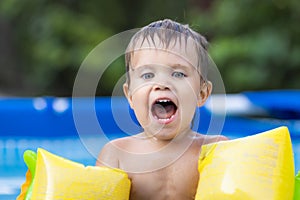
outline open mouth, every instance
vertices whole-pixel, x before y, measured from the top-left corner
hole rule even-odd
[[[168,122],[172,119],[175,114],[177,110],[177,106],[174,102],[169,99],[158,99],[153,103],[151,108],[152,114],[154,117],[160,121],[164,122]]]

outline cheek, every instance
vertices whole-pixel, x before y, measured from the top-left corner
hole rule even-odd
[[[193,96],[186,94],[185,96],[181,97],[180,101],[181,103],[180,109],[181,107],[181,110],[182,108],[181,113],[183,113],[184,117],[193,116],[195,111],[197,107],[197,102],[198,102],[195,96],[193,94]]]
[[[133,109],[137,112],[145,109],[146,98],[142,95],[135,95],[132,99]]]
[[[197,104],[197,100],[199,96],[200,92],[200,85],[198,85],[194,82],[190,81],[189,82],[181,83],[183,84],[178,84],[178,92],[179,90],[181,94],[180,96],[182,100],[182,101],[187,102],[194,104]]]
[[[185,125],[190,125],[194,117],[196,111],[197,105],[197,101],[192,98],[184,98],[183,100],[182,98],[182,103],[179,111],[182,125],[187,126]]]
[[[145,124],[148,118],[148,97],[147,92],[136,91],[134,95],[132,97],[132,101],[133,109],[138,120],[140,124]]]
[[[199,87],[195,87],[195,85],[187,84],[180,88],[180,93],[182,94],[178,95],[179,100],[181,103],[180,110],[181,108],[182,117],[186,119],[187,120],[191,120],[193,117],[198,104],[199,92]]]

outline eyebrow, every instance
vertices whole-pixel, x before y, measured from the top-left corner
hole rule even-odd
[[[194,66],[189,66],[178,63],[176,64],[170,65],[170,67],[172,67],[176,69],[180,68],[178,69],[182,68],[180,69],[185,69],[189,70],[190,68],[190,67],[194,68],[192,67]],[[195,69],[197,70],[196,67]]]
[[[177,64],[170,65],[171,67],[180,68],[188,68],[188,66],[180,64],[181,63],[177,63]]]

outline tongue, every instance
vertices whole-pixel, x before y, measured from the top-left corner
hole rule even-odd
[[[152,111],[155,116],[159,119],[167,119],[171,118],[172,115],[176,112],[175,105],[171,104],[165,105],[158,104],[154,104],[152,108]]]

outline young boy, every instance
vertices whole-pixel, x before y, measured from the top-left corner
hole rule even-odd
[[[183,200],[195,198],[199,174],[197,169],[199,153],[203,144],[227,139],[222,136],[207,136],[194,132],[191,127],[196,108],[203,105],[211,93],[212,85],[206,78],[206,69],[208,64],[207,43],[205,38],[192,30],[188,26],[166,19],[166,20],[154,22],[142,29],[133,36],[127,48],[126,57],[127,80],[123,87],[124,93],[140,124],[144,131],[134,136],[117,139],[106,144],[99,155],[97,165],[118,168],[127,171],[132,183],[130,199],[135,200],[150,199],[148,200],[173,199]]]

